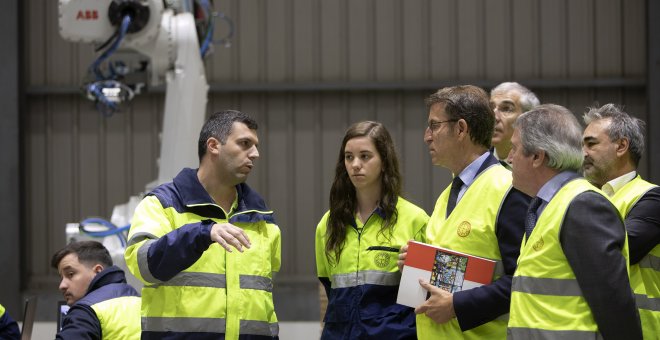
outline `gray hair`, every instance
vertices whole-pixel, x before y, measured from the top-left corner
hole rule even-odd
[[[566,108],[556,104],[543,104],[519,116],[514,125],[519,131],[524,155],[528,156],[533,153],[540,151],[545,151],[548,167],[559,171],[570,170],[577,171],[581,169],[583,160],[582,147],[582,128],[573,113]]]
[[[536,95],[529,89],[516,82],[505,82],[498,85],[490,91],[491,96],[496,93],[507,93],[513,91],[519,93],[520,97],[519,101],[523,112],[528,111],[541,104]]]
[[[583,116],[584,121],[587,125],[594,121],[605,119],[610,119],[610,124],[607,133],[611,141],[615,141],[626,138],[629,142],[629,154],[636,167],[637,166],[644,152],[645,147],[644,136],[645,123],[638,118],[632,117],[622,110],[624,109],[614,104],[606,104],[599,108],[591,107]]]

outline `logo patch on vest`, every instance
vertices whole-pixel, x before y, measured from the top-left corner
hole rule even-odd
[[[471,225],[468,221],[464,221],[460,223],[457,228],[457,232],[458,236],[463,237],[467,237],[470,233],[471,229]]]
[[[375,256],[374,260],[374,264],[380,268],[384,268],[388,266],[390,262],[390,255],[386,252],[380,252]]]
[[[544,240],[542,238],[538,238],[540,239],[534,243],[533,246],[532,246],[535,251],[538,251],[542,249],[544,245]]]

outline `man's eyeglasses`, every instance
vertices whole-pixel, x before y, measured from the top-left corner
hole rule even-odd
[[[428,128],[433,132],[434,132],[442,125],[440,124],[451,122],[456,122],[459,120],[457,119],[449,119],[451,120],[439,121],[432,121],[428,123]]]

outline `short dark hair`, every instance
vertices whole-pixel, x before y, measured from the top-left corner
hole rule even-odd
[[[57,270],[60,263],[64,257],[70,254],[77,254],[79,262],[89,266],[93,266],[97,264],[101,264],[106,268],[113,265],[112,259],[107,249],[100,243],[96,241],[81,241],[70,243],[54,254],[51,260],[51,266]]]
[[[217,139],[221,144],[225,144],[230,133],[231,133],[234,122],[244,123],[247,127],[253,130],[257,130],[258,126],[257,122],[247,114],[234,110],[226,110],[214,113],[213,113],[205,123],[201,129],[198,144],[198,154],[200,162],[205,154],[207,149],[206,143],[209,138],[213,137]]]
[[[436,104],[444,104],[444,109],[447,114],[449,119],[454,120],[462,119],[466,121],[471,139],[474,143],[481,145],[487,148],[491,148],[491,141],[495,123],[495,116],[490,104],[490,99],[487,93],[482,89],[476,86],[470,85],[455,86],[443,88],[431,95],[426,99],[426,103],[429,108]]]

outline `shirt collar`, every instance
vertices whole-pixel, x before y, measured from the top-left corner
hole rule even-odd
[[[569,181],[579,177],[578,173],[571,171],[563,171],[556,175],[543,185],[540,189],[536,196],[542,199],[546,203],[550,202],[556,193]]]
[[[458,175],[464,184],[465,187],[469,187],[474,181],[477,176],[480,172],[482,166],[491,154],[487,151],[476,159],[471,163]]]
[[[612,196],[618,191],[626,184],[635,178],[637,175],[636,171],[632,171],[609,181],[603,185],[602,190],[608,194],[608,196]]]

